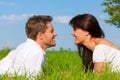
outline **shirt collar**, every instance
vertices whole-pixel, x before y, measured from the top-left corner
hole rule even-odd
[[[28,37],[26,41],[29,42],[33,43],[34,44],[40,48],[43,52],[45,55],[45,52],[38,43],[37,43],[33,40],[29,38]]]

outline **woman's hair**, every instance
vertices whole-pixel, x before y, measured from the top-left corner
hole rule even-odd
[[[89,14],[81,14],[83,15],[78,15],[72,18],[69,23],[73,28],[73,29],[77,28],[81,28],[80,29],[90,32],[88,33],[91,34],[92,37],[99,38],[104,38],[105,37],[104,33],[100,27],[98,21],[97,20],[93,15]],[[94,65],[92,59],[93,52],[83,45],[81,44],[77,44],[78,49],[79,53],[79,54],[82,58],[83,63],[85,66],[85,71],[89,70],[87,69],[92,69],[93,70]]]
[[[47,27],[47,23],[52,21],[53,18],[51,16],[39,15],[36,16],[35,14],[34,16],[30,17],[26,24],[26,33],[27,37],[32,39],[35,40],[36,40],[36,35],[37,37],[38,32],[42,32],[43,33],[46,31]]]

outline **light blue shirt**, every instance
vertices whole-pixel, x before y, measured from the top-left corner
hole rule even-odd
[[[45,61],[45,53],[39,45],[33,40],[29,38],[27,38],[26,42],[23,43],[19,45],[16,49],[11,51],[7,56],[0,61],[0,74],[5,74],[7,71],[7,73],[13,75],[16,71],[18,75],[20,75],[26,73],[26,72],[34,75],[40,74],[40,73],[42,69],[42,67]]]

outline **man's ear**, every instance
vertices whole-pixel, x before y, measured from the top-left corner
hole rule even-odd
[[[39,39],[43,39],[43,33],[42,32],[38,32],[37,37]]]

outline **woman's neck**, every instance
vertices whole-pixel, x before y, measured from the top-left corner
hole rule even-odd
[[[86,39],[83,44],[85,46],[92,51],[94,51],[95,46],[98,44],[101,39],[99,38],[95,38],[91,37],[87,39]]]

